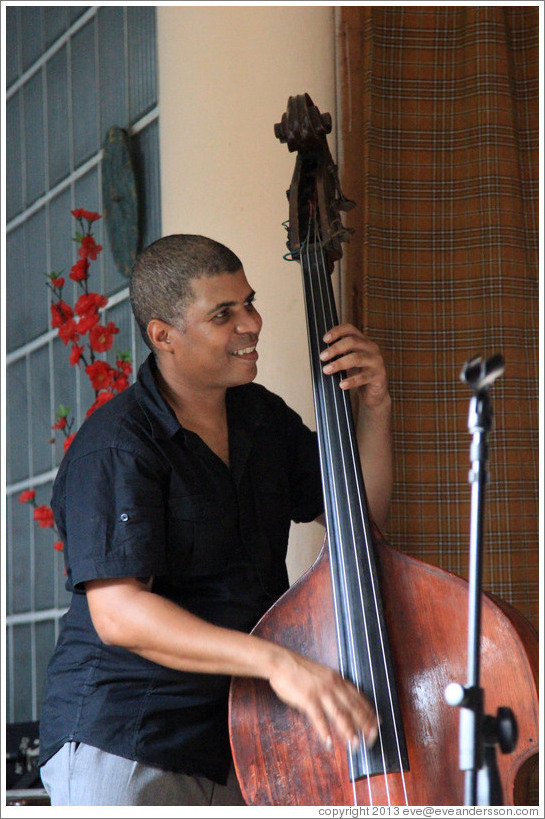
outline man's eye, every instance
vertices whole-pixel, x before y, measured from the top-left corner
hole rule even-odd
[[[225,321],[229,316],[229,311],[225,310],[214,315],[214,320],[221,322],[221,321]]]

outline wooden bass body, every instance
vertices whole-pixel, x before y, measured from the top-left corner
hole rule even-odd
[[[331,751],[325,748],[304,717],[282,703],[264,680],[233,679],[230,700],[230,732],[235,766],[247,805],[464,805],[464,775],[459,766],[459,708],[446,704],[444,691],[451,682],[465,683],[467,647],[467,583],[459,577],[396,551],[382,540],[376,551],[381,588],[409,758],[409,771],[365,777],[355,782],[355,791],[349,775],[347,747],[337,742]],[[485,713],[495,715],[499,707],[510,707],[516,717],[519,737],[514,753],[496,752],[505,805],[526,804],[525,775],[538,748],[538,640],[532,627],[513,609],[484,595],[482,610],[481,680],[485,695]],[[328,550],[326,542],[316,562],[261,619],[253,633],[287,646],[332,667],[338,668]]]

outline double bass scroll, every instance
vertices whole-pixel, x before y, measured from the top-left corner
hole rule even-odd
[[[330,276],[349,236],[339,214],[354,205],[342,195],[337,169],[326,144],[332,118],[321,114],[307,94],[289,98],[287,111],[275,128],[276,136],[297,154],[289,196],[288,247],[292,258],[299,262],[302,274],[327,528],[325,543],[314,565],[275,603],[252,632],[335,668],[352,681],[373,703],[380,720],[379,736],[371,753],[362,748],[356,753],[334,738],[332,749],[326,749],[305,717],[279,700],[265,680],[234,678],[230,691],[229,726],[234,763],[245,801],[250,805],[463,805],[463,777],[458,768],[457,716],[444,698],[445,687],[463,674],[465,659],[467,582],[391,548],[369,518],[348,395],[339,388],[340,375],[324,377],[319,357],[325,331],[338,322]],[[520,736],[516,754],[503,756],[498,762],[507,804],[515,804],[518,775],[538,750],[537,670],[538,644],[532,628],[515,612],[483,595],[481,677],[488,696],[487,710],[509,705],[517,714]]]

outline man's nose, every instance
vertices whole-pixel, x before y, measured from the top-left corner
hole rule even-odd
[[[260,315],[256,310],[254,312],[239,316],[235,325],[235,331],[240,334],[259,334],[262,324],[262,320]]]

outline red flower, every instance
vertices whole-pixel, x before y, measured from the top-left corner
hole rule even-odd
[[[82,294],[77,301],[74,308],[76,314],[82,316],[93,310],[97,310],[102,307],[106,306],[108,300],[106,296],[97,293],[89,292],[91,293]]]
[[[78,321],[77,326],[78,332],[83,335],[87,333],[91,328],[98,324],[100,317],[97,312],[90,312],[86,314]]]
[[[79,339],[78,330],[78,326],[74,319],[70,319],[58,327],[58,335],[66,346],[70,340],[71,341],[75,342]]]
[[[34,501],[36,494],[36,490],[25,490],[20,494],[18,499],[20,503],[25,503]]]
[[[123,373],[118,372],[115,377],[112,386],[117,392],[121,392],[129,387],[129,381],[127,375]]]
[[[77,315],[81,316],[77,326],[80,333],[85,334],[99,322],[99,308],[106,306],[108,301],[107,297],[96,293],[89,293],[81,295],[75,306],[75,311]]]
[[[107,362],[101,361],[95,361],[95,362],[86,366],[85,371],[88,376],[95,391],[108,388],[111,384],[114,376],[114,370]]]
[[[72,280],[77,281],[83,281],[88,278],[88,274],[89,264],[86,258],[82,258],[72,266],[71,271],[69,275]]]
[[[45,528],[50,528],[54,526],[54,518],[52,508],[44,504],[35,508],[33,515],[34,519],[40,527]]]
[[[110,349],[113,344],[113,335],[117,334],[119,330],[113,322],[109,322],[107,326],[97,324],[89,331],[89,344],[92,350],[96,352],[104,352]]]
[[[63,300],[59,300],[58,302],[51,304],[50,308],[52,317],[51,324],[52,328],[60,327],[66,322],[73,318],[73,312],[71,307]]]
[[[88,410],[85,417],[89,417],[93,413],[101,406],[110,400],[115,397],[113,392],[110,389],[100,392],[96,400],[92,406]]]
[[[90,222],[98,221],[101,217],[101,215],[95,212],[91,212],[81,208],[71,211],[71,213],[77,220],[84,219]]]
[[[131,362],[123,359],[116,360],[116,366],[127,375],[130,375],[132,372],[132,367]]]
[[[63,444],[64,448],[64,449],[65,454],[74,439],[76,433],[72,433],[72,434],[66,437]]]
[[[82,259],[88,259],[95,260],[102,249],[102,247],[96,243],[93,237],[89,235],[90,236],[84,236],[81,241],[81,245],[79,250],[79,254]]]
[[[72,346],[72,350],[69,359],[69,364],[72,366],[79,363],[80,359],[84,352],[84,347],[80,346],[73,342]]]
[[[86,349],[84,344],[79,344],[80,337],[88,333],[91,363],[84,366],[97,398],[87,412],[87,416],[129,386],[129,376],[132,372],[129,353],[118,353],[118,360],[115,367],[104,361],[94,361],[94,352],[101,353],[111,349],[115,335],[119,333],[118,327],[112,322],[100,324],[100,312],[108,303],[107,297],[98,293],[82,293],[73,308],[60,297],[66,282],[60,271],[47,274],[48,285],[57,301],[51,304],[51,327],[58,329],[58,334],[66,346],[71,341],[69,361],[70,366],[86,364]],[[104,248],[95,241],[91,231],[91,224],[102,218],[99,213],[78,208],[70,212],[79,224],[74,237],[78,247],[78,260],[70,268],[69,279],[81,285],[80,291],[87,291],[90,265]],[[53,528],[58,538],[52,508],[46,505],[36,506],[36,490],[28,490],[21,493],[19,499],[21,503],[32,503],[34,520],[41,528]],[[53,430],[61,430],[64,435],[64,452],[68,450],[77,434],[69,433],[73,423],[69,416],[70,408],[61,404],[54,420]],[[63,551],[65,545],[60,539],[53,544],[56,551]]]

